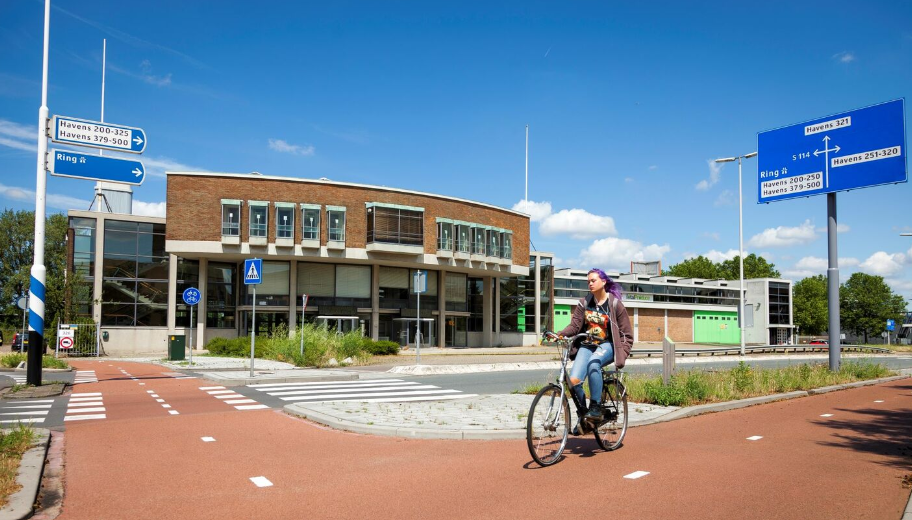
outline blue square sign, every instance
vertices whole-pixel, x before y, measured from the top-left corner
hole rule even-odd
[[[758,203],[762,203],[907,181],[905,134],[904,99],[888,102],[780,128],[758,133]]]
[[[245,285],[254,285],[262,283],[262,259],[245,259],[244,268],[244,281]]]

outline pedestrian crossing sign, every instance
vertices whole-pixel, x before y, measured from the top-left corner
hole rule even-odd
[[[244,268],[244,283],[248,285],[262,284],[262,259],[245,259]]]

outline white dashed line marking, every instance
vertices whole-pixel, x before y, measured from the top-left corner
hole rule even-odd
[[[824,417],[826,418],[831,417],[834,415],[832,414],[821,414],[820,417]]]
[[[172,407],[171,406],[170,404],[162,404],[161,406],[164,408],[168,409]]]
[[[179,412],[175,410],[169,410],[169,414],[174,415],[179,415]]]
[[[201,440],[204,442],[215,442],[215,438],[211,437],[201,437]]]
[[[258,487],[269,487],[273,485],[267,478],[263,476],[257,477],[251,477],[250,480]]]
[[[747,440],[754,441],[755,441],[759,440],[763,438],[762,436],[750,436],[752,437],[748,437]]]
[[[876,400],[873,402],[878,403],[882,403],[885,401],[883,400]]]
[[[638,479],[645,476],[649,474],[649,472],[643,471],[636,471],[636,472],[626,475],[622,478],[631,479]]]
[[[212,386],[210,387],[199,387],[200,390],[205,390],[203,391],[212,390],[220,390],[226,388],[223,386]]]
[[[241,410],[250,410],[265,409],[269,408],[269,406],[262,404],[259,404],[255,405],[245,405],[235,406],[236,409]]]

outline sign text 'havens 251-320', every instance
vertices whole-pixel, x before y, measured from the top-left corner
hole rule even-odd
[[[907,181],[905,146],[904,99],[889,102],[764,132],[758,133],[758,199],[759,203]]]

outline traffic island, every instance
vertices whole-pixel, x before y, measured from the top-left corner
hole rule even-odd
[[[31,516],[39,491],[50,439],[50,431],[46,429],[35,429],[36,436],[35,445],[22,455],[17,476],[17,483],[21,486],[19,490],[9,496],[6,504],[0,511],[0,520],[19,520]]]

